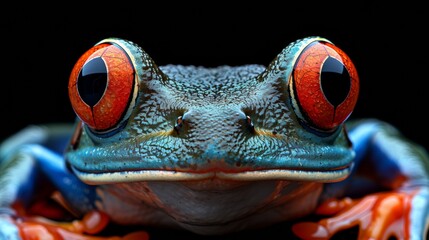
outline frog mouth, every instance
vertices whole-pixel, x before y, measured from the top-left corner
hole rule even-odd
[[[72,166],[73,172],[85,183],[94,185],[124,182],[155,181],[189,181],[211,179],[217,179],[235,181],[251,181],[274,180],[301,181],[326,182],[336,182],[341,181],[349,176],[353,165],[351,164],[343,168],[328,170],[314,170],[292,169],[275,169],[249,170],[234,172],[220,170],[214,170],[202,172],[192,172],[169,170],[156,170],[152,169],[146,170],[132,170],[109,172],[86,172],[78,169]]]

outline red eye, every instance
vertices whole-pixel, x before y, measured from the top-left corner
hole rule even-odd
[[[357,101],[359,89],[359,80],[357,72],[351,60],[342,50],[330,43],[318,41],[310,44],[302,51],[294,67],[293,75],[290,83],[293,84],[291,88],[294,105],[302,119],[314,127],[321,130],[330,130],[334,129],[345,121],[349,117],[353,110]]]
[[[124,50],[118,46],[108,43],[103,43],[93,47],[81,56],[75,65],[70,75],[68,88],[69,92],[69,96],[73,109],[81,120],[92,129],[99,132],[103,132],[118,127],[124,118],[128,111],[130,104],[134,97],[135,83],[135,74],[132,62]]]

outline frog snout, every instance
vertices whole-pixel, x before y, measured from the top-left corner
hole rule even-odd
[[[198,169],[204,171],[209,170],[215,170],[236,169],[244,158],[243,154],[247,151],[244,146],[249,145],[248,141],[253,134],[254,129],[249,118],[241,109],[233,108],[224,108],[205,106],[206,107],[193,108],[186,111],[180,116],[175,127],[176,131],[176,137],[181,139],[177,141],[180,148],[180,154],[176,157],[182,162],[188,163],[180,165],[181,170],[191,168],[194,172]]]

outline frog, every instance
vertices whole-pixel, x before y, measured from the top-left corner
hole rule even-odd
[[[68,94],[76,119],[75,123],[31,125],[4,140],[0,146],[0,236],[7,239],[26,239],[30,236],[40,236],[45,239],[66,239],[72,235],[81,239],[112,239],[97,235],[111,222],[122,226],[138,226],[185,231],[204,236],[221,236],[253,229],[262,229],[281,222],[293,222],[292,231],[298,239],[329,239],[342,230],[358,227],[356,239],[426,239],[429,222],[429,156],[424,146],[405,137],[397,128],[385,121],[376,118],[350,119],[358,100],[360,89],[358,72],[350,57],[330,40],[319,36],[309,36],[290,42],[267,66],[256,64],[211,67],[169,64],[160,66],[137,44],[129,40],[114,37],[101,40],[83,53],[71,70],[68,85]],[[125,239],[149,239],[146,231],[132,230]],[[316,220],[304,220],[311,214],[322,216]],[[50,208],[43,205],[51,201],[59,205]],[[50,213],[65,219],[49,219]],[[42,203],[42,212],[33,206]]]

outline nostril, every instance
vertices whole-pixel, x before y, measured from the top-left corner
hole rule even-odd
[[[254,134],[255,132],[255,125],[253,119],[252,121],[252,116],[255,116],[255,114],[254,110],[245,108],[246,109],[241,109],[240,114],[242,119],[244,119],[240,122],[242,122],[244,128],[248,130],[251,134]]]
[[[184,136],[187,134],[188,130],[188,128],[192,120],[194,113],[191,111],[184,111],[178,116],[174,125],[174,130],[177,134],[178,135]]]
[[[183,123],[182,116],[179,116],[176,121],[176,123],[174,127],[174,131],[175,130],[177,134],[179,134],[181,129],[183,125]]]
[[[254,125],[250,117],[250,116],[247,115],[246,118],[247,128],[252,132],[256,131],[255,130]]]

